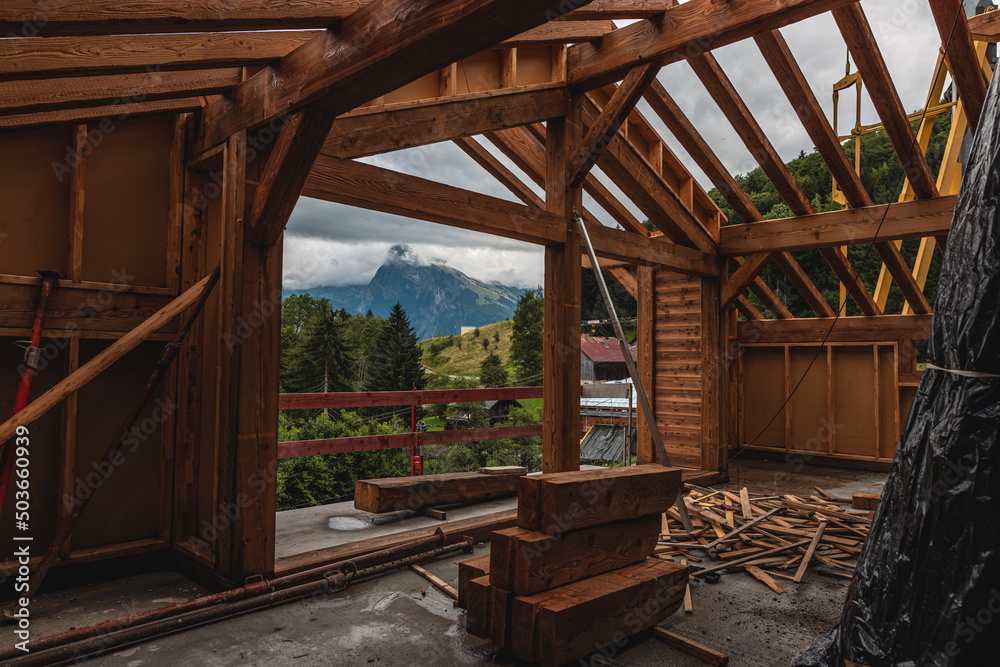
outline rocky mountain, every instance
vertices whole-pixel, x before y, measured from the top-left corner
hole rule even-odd
[[[342,307],[350,312],[366,313],[370,309],[375,315],[386,316],[398,300],[406,311],[418,338],[423,339],[439,335],[458,334],[461,326],[480,326],[513,317],[519,297],[525,290],[493,282],[485,283],[447,266],[440,264],[420,262],[405,245],[393,247],[385,261],[370,282],[364,285],[322,286],[293,291],[288,293],[308,293],[317,298],[328,298],[335,308]]]

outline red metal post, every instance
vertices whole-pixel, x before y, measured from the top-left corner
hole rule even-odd
[[[416,436],[414,436],[413,444],[411,444],[411,476],[422,476],[423,472],[422,463],[422,454],[418,452],[416,444]],[[416,405],[411,405],[411,433],[416,433]],[[412,387],[412,391],[416,391],[415,383]]]

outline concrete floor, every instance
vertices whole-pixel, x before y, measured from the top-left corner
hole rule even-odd
[[[404,569],[358,583],[339,594],[297,602],[141,644],[99,658],[94,664],[127,667],[190,665],[379,665],[383,666],[524,664],[498,652],[495,646],[465,633],[463,610],[416,573]],[[837,621],[848,581],[812,574],[801,584],[782,581],[788,592],[779,596],[745,573],[724,574],[719,584],[692,583],[694,614],[677,613],[662,625],[728,654],[733,667],[787,665]],[[164,572],[44,595],[35,600],[33,630],[40,636],[183,600],[205,592],[176,573]],[[789,465],[747,460],[731,467],[730,488],[748,487],[752,492],[804,493],[818,486],[836,495],[848,496],[853,492],[880,492],[885,474],[805,466],[791,473]],[[330,541],[296,538],[296,531],[339,533],[348,531],[331,531],[329,520],[346,515],[335,505],[279,519],[279,549],[326,546]],[[705,664],[642,634],[612,658],[629,666],[660,665],[697,666]],[[455,554],[424,566],[453,585],[457,585],[457,562],[469,556]],[[475,555],[488,553],[489,544],[477,546]]]

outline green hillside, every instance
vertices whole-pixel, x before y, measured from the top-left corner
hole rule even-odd
[[[473,331],[463,335],[439,336],[422,341],[418,345],[423,352],[422,362],[426,368],[437,374],[475,377],[479,377],[480,365],[487,355],[494,352],[500,356],[508,372],[512,371],[510,364],[510,347],[513,325],[510,319],[479,327],[478,337]]]

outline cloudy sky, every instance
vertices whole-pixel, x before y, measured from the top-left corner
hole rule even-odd
[[[368,283],[393,244],[406,243],[423,260],[446,264],[479,279],[528,288],[542,283],[543,264],[541,247],[421,221],[368,211],[301,197],[290,220],[285,237],[284,282],[286,288]],[[915,111],[923,106],[941,42],[926,0],[864,0],[863,6],[907,111]],[[785,162],[804,151],[810,152],[814,147],[751,39],[713,52]],[[729,170],[736,175],[757,167],[752,157],[686,63],[678,61],[663,68],[658,77]],[[831,16],[826,14],[781,29],[784,36],[828,117],[832,117],[832,84],[845,75],[846,47]],[[514,200],[507,190],[450,142],[368,158],[366,162],[498,197]],[[706,190],[712,186],[643,100],[638,107]],[[841,95],[841,135],[853,121],[855,99],[852,91]],[[862,108],[862,123],[879,122],[866,93]],[[584,205],[599,215],[604,212],[585,197]],[[520,177],[524,175],[502,156],[497,156]],[[594,173],[617,193],[599,170]],[[623,198],[640,220],[645,218]]]

